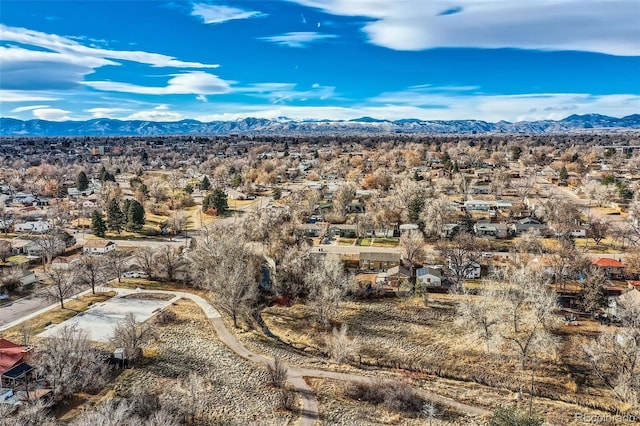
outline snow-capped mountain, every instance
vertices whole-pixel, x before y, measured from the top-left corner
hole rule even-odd
[[[640,114],[635,114],[620,118],[611,117],[597,114],[573,115],[561,120],[525,121],[512,123],[504,121],[493,123],[477,120],[452,120],[448,121],[432,120],[405,119],[393,121],[364,117],[347,121],[315,120],[294,121],[281,116],[274,120],[254,118],[247,118],[234,121],[217,121],[205,123],[194,120],[185,120],[174,122],[134,121],[123,121],[111,119],[96,119],[85,121],[74,121],[56,122],[41,120],[31,120],[25,121],[9,118],[0,118],[0,136],[125,136],[148,135],[170,135],[273,134],[357,134],[364,133],[437,134],[527,133],[553,133],[640,130]]]

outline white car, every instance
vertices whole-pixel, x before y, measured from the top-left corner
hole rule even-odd
[[[132,271],[128,272],[125,272],[123,275],[123,277],[128,278],[140,278],[140,273]]]

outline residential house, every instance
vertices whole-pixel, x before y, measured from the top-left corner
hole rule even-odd
[[[69,270],[73,268],[78,262],[78,258],[63,256],[59,256],[54,259],[51,264],[52,268],[60,270]]]
[[[42,233],[47,232],[50,228],[49,222],[44,221],[41,220],[37,221],[29,221],[21,223],[15,225],[15,232],[29,232]]]
[[[301,232],[304,236],[313,238],[314,237],[319,237],[323,233],[325,229],[325,225],[319,225],[315,223],[306,223],[304,224],[300,224],[297,229]]]
[[[607,278],[621,278],[624,272],[624,264],[616,259],[608,258],[600,258],[596,259],[591,259],[592,264],[603,271]]]
[[[475,234],[482,237],[505,238],[507,237],[507,227],[505,224],[485,222],[486,221],[480,221],[473,225]]]
[[[105,240],[89,240],[83,247],[83,253],[88,255],[99,254],[105,254],[112,251],[116,249],[116,245],[113,241]]]
[[[359,266],[364,269],[383,270],[387,270],[400,264],[400,253],[368,252],[360,252]]]
[[[37,242],[31,240],[27,240],[18,238],[11,239],[11,254],[14,255],[39,256],[42,249]]]
[[[464,264],[456,265],[449,259],[449,269],[452,271],[458,271],[460,276],[464,276],[465,279],[479,279],[481,276],[481,266],[478,262],[471,260]]]
[[[582,227],[575,227],[575,228],[571,230],[569,234],[573,237],[576,238],[582,238],[586,237],[587,231],[586,233],[586,228]]]
[[[536,219],[531,217],[527,217],[522,219],[521,219],[511,225],[512,232],[516,235],[520,235],[524,232],[536,230],[542,233],[546,232],[548,227]]]
[[[443,280],[442,279],[442,269],[431,266],[426,266],[416,270],[416,278],[417,282],[421,284],[426,288],[438,288],[442,287]]]
[[[16,344],[6,339],[0,338],[0,388],[7,387],[15,387],[18,381],[25,378],[27,374],[34,369],[27,363],[29,351],[27,347]]]
[[[464,202],[464,206],[467,211],[489,211],[491,208],[496,206],[495,201],[479,200],[468,200]]]
[[[353,224],[332,224],[329,228],[329,233],[335,236],[338,236],[346,238],[355,238],[357,230],[357,225]]]
[[[397,287],[408,282],[411,277],[411,271],[407,268],[401,265],[399,265],[388,269],[386,273],[386,281]]]

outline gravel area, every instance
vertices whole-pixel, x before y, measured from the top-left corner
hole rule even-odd
[[[198,377],[202,379],[202,388],[204,403],[200,413],[201,424],[251,425],[289,425],[295,416],[279,407],[280,403],[278,391],[270,387],[266,371],[237,357],[216,338],[215,331],[196,304],[189,301],[181,300],[169,308],[177,314],[177,320],[165,326],[158,326],[155,340],[149,342],[145,348],[146,362],[118,378],[115,387],[115,396],[127,397],[132,389],[139,387],[160,395],[160,400],[167,406],[180,408],[188,406],[189,402],[186,380],[191,372],[196,372]]]

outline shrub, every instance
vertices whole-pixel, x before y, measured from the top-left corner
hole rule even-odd
[[[488,426],[540,426],[544,423],[544,419],[536,416],[530,416],[526,413],[519,412],[515,408],[507,407],[502,407],[495,410],[489,420]]]
[[[391,382],[375,381],[371,383],[355,383],[348,386],[345,391],[345,396],[351,399],[365,401],[377,405],[382,405],[387,409],[393,411],[412,417],[417,417],[421,414],[424,401],[420,397],[409,384],[401,382]]]
[[[267,367],[268,375],[269,373],[270,382],[274,387],[278,388],[282,388],[286,382],[287,370],[286,366],[281,362],[279,358],[275,358],[273,365],[268,363]]]
[[[288,411],[292,411],[296,410],[297,406],[296,400],[296,396],[294,391],[290,389],[284,389],[280,394],[280,404],[282,408]]]

